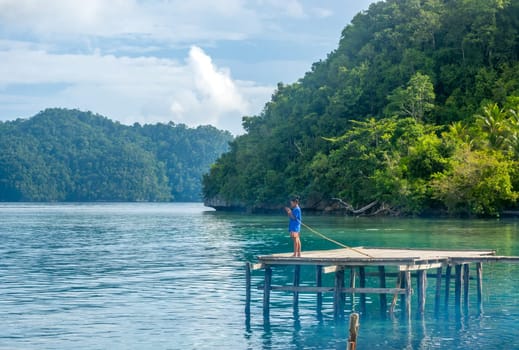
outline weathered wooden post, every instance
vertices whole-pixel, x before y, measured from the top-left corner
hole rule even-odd
[[[406,305],[406,293],[404,293],[400,295],[400,300],[402,312],[402,315],[406,315],[405,314],[407,310],[404,309]],[[406,275],[404,271],[401,271],[400,274],[401,284],[401,288],[406,289],[407,282],[406,279]]]
[[[461,294],[462,274],[462,266],[461,264],[457,264],[456,266],[455,264],[455,308],[457,313],[460,314],[461,312]]]
[[[384,318],[387,312],[387,297],[385,293],[381,293],[380,296],[380,306],[381,314]],[[384,266],[380,266],[378,267],[379,273],[379,282],[380,288],[386,288],[386,279],[385,268]]]
[[[452,266],[451,265],[447,265],[445,275],[445,304],[444,302],[445,311],[448,311],[448,307],[450,290],[450,283]]]
[[[477,282],[477,294],[478,310],[480,314],[483,312],[482,297],[482,264],[483,263],[479,262],[476,264]]]
[[[357,339],[358,335],[359,325],[359,314],[357,313],[353,313],[350,315],[349,328],[349,336],[346,349],[349,350],[356,350]]]
[[[271,285],[272,273],[272,269],[269,265],[265,266],[264,285],[263,307],[263,311],[264,319],[268,319],[269,318],[270,306],[270,297]]]
[[[451,265],[447,265],[447,267],[445,270],[445,310],[446,312],[449,308],[449,298],[451,282],[452,267]]]
[[[343,292],[342,290],[344,287],[344,268],[339,268],[335,273],[334,299],[334,316],[336,320],[343,316],[344,310]]]
[[[359,287],[361,288],[365,288],[366,286],[366,278],[365,267],[361,266],[359,268]],[[366,312],[366,295],[365,293],[361,293],[360,295],[361,313],[365,314]]]
[[[435,312],[436,318],[439,314],[440,307],[441,289],[442,271],[442,267],[438,267],[440,268],[437,268],[436,279],[435,302]]]
[[[409,271],[405,271],[406,290],[405,294],[406,300],[406,311],[408,319],[409,321],[411,317],[411,301],[412,289],[411,276],[411,272]]]
[[[396,292],[393,296],[392,301],[390,307],[390,314],[393,316],[396,305],[398,297],[398,295]],[[396,288],[403,288],[403,273],[401,272],[400,271],[397,275]]]
[[[418,310],[419,314],[423,316],[424,312],[425,312],[426,292],[426,279],[427,273],[423,270],[418,270],[417,273],[417,283],[418,305]]]
[[[321,265],[317,265],[316,268],[316,286],[318,287],[322,287],[322,277],[323,269]],[[317,313],[320,315],[322,311],[322,303],[323,301],[322,292],[317,292]]]
[[[355,288],[356,284],[356,275],[357,277],[356,269],[355,267],[351,267],[350,270],[350,281],[349,286],[352,290],[351,296],[351,310],[354,311],[355,309],[355,293],[353,290]],[[343,304],[345,304],[346,295],[344,293],[343,296]]]
[[[463,264],[463,281],[464,291],[463,289],[464,295],[463,301],[464,303],[464,309],[468,311],[469,305],[468,299],[469,295],[469,265],[470,264],[467,263]]]

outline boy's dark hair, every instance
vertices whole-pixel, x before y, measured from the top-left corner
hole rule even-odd
[[[290,198],[290,202],[291,201],[298,203],[299,203],[299,196],[291,196]]]

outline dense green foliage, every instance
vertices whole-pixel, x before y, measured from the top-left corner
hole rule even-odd
[[[199,201],[201,197],[201,178],[221,153],[226,151],[232,136],[209,125],[191,129],[183,125],[166,124],[125,126],[89,112],[61,109],[48,109],[27,120],[23,119],[0,123],[0,201]]]
[[[355,208],[374,202],[373,211],[414,215],[444,212],[456,215],[497,215],[505,209],[517,206],[519,186],[519,21],[519,0],[385,0],[371,5],[367,11],[357,15],[343,31],[338,48],[324,60],[314,64],[309,72],[297,82],[289,85],[280,84],[260,115],[244,118],[243,124],[247,132],[231,143],[231,150],[220,158],[204,178],[204,195],[206,202],[234,203],[253,210],[278,206],[292,193],[301,194],[305,207],[320,209],[331,203],[343,203]]]

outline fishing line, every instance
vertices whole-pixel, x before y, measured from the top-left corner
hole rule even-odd
[[[344,248],[349,249],[353,251],[368,257],[370,258],[374,258],[374,257],[370,255],[355,248],[346,245],[342,243],[332,239],[321,233],[304,223],[299,220],[298,220],[301,225],[302,225],[313,233],[319,236],[324,239]]]

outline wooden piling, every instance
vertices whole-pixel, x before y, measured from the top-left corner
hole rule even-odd
[[[405,271],[406,291],[405,295],[406,303],[406,313],[409,320],[411,316],[411,301],[412,289],[411,276],[411,272],[409,271]]]
[[[398,297],[398,294],[394,293],[393,296],[390,308],[390,314],[393,316],[396,305]],[[402,288],[403,284],[403,272],[399,272],[397,276],[396,287],[397,288]]]
[[[416,289],[417,301],[418,311],[421,315],[421,309],[423,301],[422,298],[423,293],[421,281],[421,275],[422,275],[421,271],[417,271],[416,276]]]
[[[458,264],[456,265],[455,266],[455,308],[458,313],[461,311],[461,295],[462,275],[462,265]]]
[[[423,315],[425,311],[426,293],[426,274],[424,270],[420,270],[418,271],[417,272],[417,284],[418,306],[418,311],[420,315]]]
[[[344,305],[342,288],[344,287],[344,269],[341,268],[335,272],[335,276],[334,297],[334,315],[335,319],[339,319],[343,315],[344,311]]]
[[[464,285],[463,292],[463,302],[465,310],[468,310],[469,304],[469,264],[467,263],[463,265],[463,287]]]
[[[316,268],[316,285],[318,288],[322,287],[322,278],[323,268],[321,265],[317,265]],[[322,305],[323,299],[322,292],[318,292],[316,293],[317,305],[317,313],[320,315],[322,311]]]
[[[436,274],[430,274],[430,278],[436,278],[435,311],[439,309],[441,295],[443,266],[446,266],[445,277],[445,310],[448,310],[451,277],[453,265],[455,269],[455,309],[460,312],[462,304],[469,306],[469,263],[476,263],[476,275],[473,279],[477,280],[477,300],[481,311],[482,307],[482,263],[502,261],[509,263],[519,263],[519,257],[496,256],[493,250],[446,250],[367,248],[360,247],[355,249],[340,249],[325,251],[307,251],[303,257],[292,257],[287,253],[258,256],[259,263],[255,264],[247,263],[245,267],[246,282],[245,311],[250,313],[251,291],[251,270],[264,269],[264,285],[256,287],[263,291],[263,310],[265,323],[269,321],[271,291],[279,291],[292,292],[294,296],[294,307],[298,308],[299,293],[317,293],[317,311],[321,312],[323,300],[323,293],[333,293],[334,317],[339,318],[344,317],[345,301],[345,293],[351,293],[352,312],[356,307],[355,293],[360,296],[362,312],[366,312],[366,294],[380,294],[380,308],[384,315],[387,305],[387,294],[393,294],[390,312],[394,311],[398,295],[401,294],[402,314],[411,317],[411,302],[413,289],[411,277],[417,276],[418,313],[424,314],[427,284],[427,272],[436,268]],[[272,286],[272,267],[294,265],[294,276],[293,285],[283,286]],[[300,270],[303,265],[316,267],[316,286],[301,286],[301,274]],[[323,286],[323,273],[335,273],[335,281],[333,286]],[[367,276],[378,276],[379,280],[379,288],[367,288]],[[395,288],[386,288],[386,280],[387,276],[398,277]],[[344,288],[346,269],[350,271],[349,288]],[[366,268],[378,266],[378,272],[367,273]],[[386,267],[396,268],[398,272],[386,273]],[[355,287],[357,268],[359,276],[359,287]],[[359,250],[363,250],[367,253],[359,257]],[[461,291],[464,292],[462,301]]]
[[[354,291],[356,284],[356,275],[357,277],[356,269],[355,267],[351,267],[350,270],[350,281],[349,286],[352,291],[351,294],[351,310],[354,311],[355,309],[355,291]],[[345,303],[345,299],[346,295],[344,294],[342,294],[343,302],[344,305]]]
[[[349,350],[356,350],[359,326],[359,314],[357,313],[353,313],[350,315],[349,328],[349,336],[346,349]]]
[[[359,284],[360,288],[365,288],[366,286],[366,279],[365,268],[361,266],[360,268],[359,266]],[[360,303],[361,313],[365,315],[366,309],[366,295],[367,294],[364,293],[360,294]]]
[[[380,288],[386,288],[386,279],[385,268],[384,266],[380,266],[378,267],[379,275],[379,284]],[[380,297],[380,308],[382,316],[385,316],[387,312],[387,298],[386,294],[380,294],[379,299]]]
[[[450,290],[449,292],[450,287],[451,273],[452,267],[451,265],[447,265],[445,275],[445,300],[444,304],[445,310],[446,312],[448,310],[449,298]]]
[[[406,286],[407,284],[405,272],[400,272],[400,274],[401,288],[406,289]],[[401,293],[400,299],[401,307],[403,311],[408,311],[405,309],[404,308],[406,304],[406,293],[402,294]],[[402,313],[405,315],[405,312]]]
[[[263,305],[263,311],[264,319],[268,319],[269,318],[270,310],[270,296],[271,286],[272,272],[272,268],[269,266],[265,266],[264,279]]]
[[[483,278],[482,263],[480,262],[476,264],[477,284],[477,295],[478,311],[479,315],[483,315],[483,305],[482,296],[483,290],[482,286]]]
[[[442,271],[442,267],[438,267],[440,268],[437,268],[436,279],[435,299],[435,315],[438,316],[440,309],[441,289]]]

